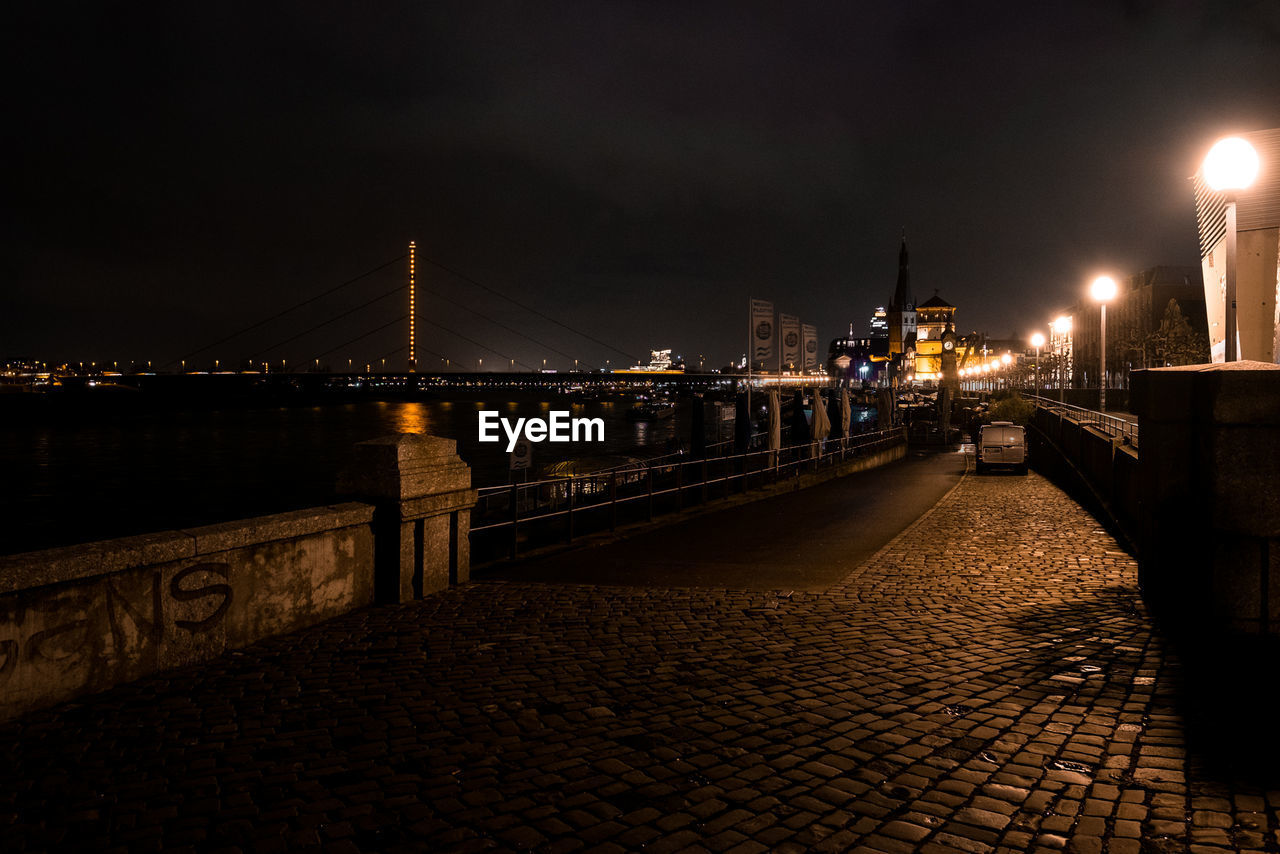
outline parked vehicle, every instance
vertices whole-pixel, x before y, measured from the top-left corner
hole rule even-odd
[[[1027,474],[1028,464],[1025,428],[1008,421],[997,421],[981,427],[976,452],[976,470],[981,473],[997,466],[1014,468],[1019,474]]]

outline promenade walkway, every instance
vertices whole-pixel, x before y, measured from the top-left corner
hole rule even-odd
[[[205,667],[169,673],[0,727],[0,850],[388,850],[799,851],[966,852],[1062,850],[1124,854],[1276,849],[1280,793],[1215,779],[1190,757],[1177,708],[1181,669],[1162,651],[1135,592],[1135,563],[1068,496],[1037,475],[966,477],[933,510],[824,592],[635,587],[496,581],[474,583],[420,603],[371,609],[222,658]]]

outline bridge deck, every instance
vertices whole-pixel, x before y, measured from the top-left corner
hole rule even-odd
[[[475,583],[420,603],[371,609],[222,658],[208,666],[164,674],[0,727],[0,847],[7,851],[67,846],[139,850],[185,846],[280,850],[324,843],[326,851],[483,849],[730,850],[1027,851],[1032,849],[1130,852],[1184,850],[1189,842],[1242,850],[1273,845],[1280,794],[1212,775],[1187,748],[1187,732],[1175,706],[1182,675],[1155,637],[1135,591],[1135,564],[1085,512],[1046,480],[1033,476],[967,476],[933,510],[824,592],[488,581]]]

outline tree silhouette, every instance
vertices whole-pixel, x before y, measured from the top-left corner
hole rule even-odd
[[[1194,330],[1183,313],[1176,299],[1170,299],[1167,305],[1159,327],[1147,337],[1145,350],[1149,355],[1153,366],[1170,366],[1203,363],[1209,359],[1209,346],[1207,336]]]

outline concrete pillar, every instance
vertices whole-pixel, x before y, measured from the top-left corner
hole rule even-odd
[[[1209,626],[1247,635],[1280,634],[1280,365],[1251,361],[1143,370],[1132,374],[1133,411],[1139,416],[1139,531],[1141,579],[1144,595],[1158,613],[1163,611],[1173,629],[1193,632]]]
[[[471,488],[470,469],[456,454],[456,441],[423,434],[401,434],[357,443],[352,464],[340,477],[339,490],[375,503],[375,594],[378,602],[405,602],[469,580],[469,538],[470,512],[477,500],[477,491]]]

